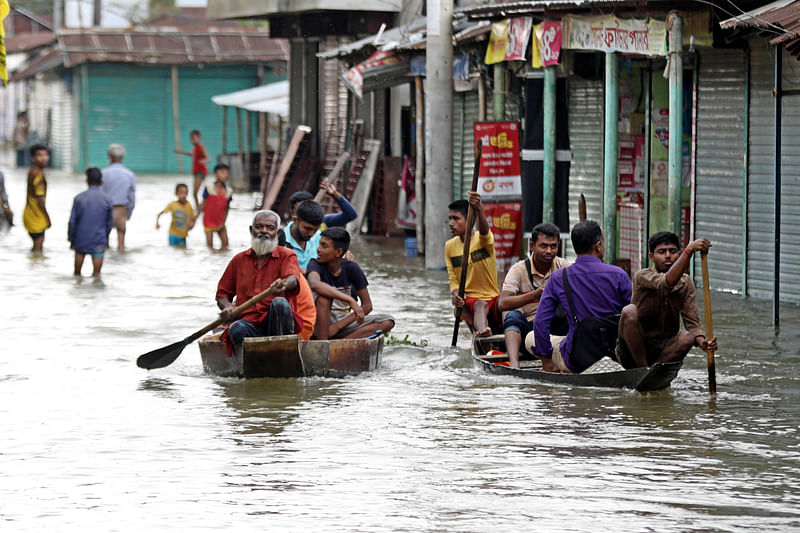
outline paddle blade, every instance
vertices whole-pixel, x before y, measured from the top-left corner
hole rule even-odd
[[[177,359],[187,344],[185,339],[142,355],[137,359],[137,366],[148,370],[166,367]]]

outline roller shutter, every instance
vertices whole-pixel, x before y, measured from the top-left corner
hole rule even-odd
[[[471,186],[474,167],[474,131],[473,126],[479,116],[478,95],[477,91],[470,91],[453,94],[453,193],[454,199],[466,198]]]
[[[701,49],[699,53],[699,63],[697,95],[696,202],[696,235],[709,238],[713,244],[713,253],[708,256],[711,287],[736,292],[742,292],[742,254],[744,225],[743,206],[745,166],[744,157],[745,71],[746,52],[739,50]],[[696,265],[695,278],[700,279],[700,261]]]
[[[569,142],[572,153],[572,159],[569,176],[569,228],[579,221],[578,204],[581,193],[585,196],[587,207],[587,217],[602,222],[604,121],[604,89],[602,80],[587,80],[577,77],[569,77],[568,84],[569,112],[568,119]]]

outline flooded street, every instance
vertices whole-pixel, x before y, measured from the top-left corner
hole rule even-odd
[[[423,258],[403,258],[403,239],[355,238],[352,249],[367,274],[375,311],[393,313],[398,323],[392,335],[428,346],[387,345],[379,371],[346,379],[240,380],[204,376],[195,342],[168,368],[149,372],[135,367],[136,356],[184,338],[216,318],[215,287],[231,256],[248,247],[253,196],[236,193],[228,224],[231,252],[212,254],[206,249],[200,223],[190,234],[186,251],[167,247],[168,215],[157,232],[155,216],[174,196],[174,186],[188,176],[138,176],[137,206],[129,223],[126,253],[107,252],[101,280],[74,279],[66,228],[73,197],[86,188],[84,177],[50,170],[47,203],[54,226],[46,233],[43,258],[30,256],[31,241],[21,224],[25,193],[24,171],[2,166],[17,226],[0,235],[0,317],[4,330],[0,361],[0,521],[5,531],[185,531],[189,530],[444,531],[800,531],[800,309],[784,305],[780,336],[771,329],[771,304],[713,292],[714,330],[719,338],[717,399],[709,400],[704,354],[695,349],[670,389],[653,393],[548,386],[482,374],[471,367],[465,327],[457,350],[449,347],[452,329],[446,272],[423,271]]]

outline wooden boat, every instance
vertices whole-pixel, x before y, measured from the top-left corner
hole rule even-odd
[[[325,341],[312,340],[308,341],[300,340],[296,335],[284,336],[246,338],[243,343],[241,349],[234,349],[234,353],[229,358],[225,345],[220,339],[219,333],[200,339],[199,344],[203,367],[207,373],[227,377],[261,378],[266,377],[300,377],[311,376],[340,377],[377,369],[379,363],[384,341],[382,334],[373,339],[337,339]]]
[[[549,372],[543,372],[539,360],[520,360],[520,370],[507,366],[508,358],[505,353],[495,355],[489,354],[493,345],[505,351],[504,337],[500,335],[482,338],[474,337],[472,345],[472,354],[474,366],[492,374],[501,375],[509,375],[542,382],[576,386],[634,389],[638,391],[649,391],[658,390],[668,387],[682,366],[682,362],[664,363],[657,363],[650,367],[624,369],[614,361],[608,365],[602,363],[594,365],[581,374],[565,374]]]

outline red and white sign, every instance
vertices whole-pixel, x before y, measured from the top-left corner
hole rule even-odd
[[[474,123],[475,151],[480,140],[482,144],[482,152],[478,176],[478,192],[485,197],[512,196],[522,196],[519,143],[519,123],[510,122],[488,122]]]
[[[495,239],[495,250],[498,269],[506,272],[518,259],[521,242],[522,208],[521,202],[508,202],[506,203],[484,203],[483,206]]]
[[[544,21],[542,24],[541,49],[542,63],[545,66],[557,65],[559,61],[562,42],[562,25],[560,21]]]

